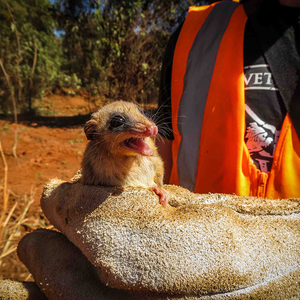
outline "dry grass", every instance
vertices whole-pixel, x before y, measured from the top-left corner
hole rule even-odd
[[[22,281],[32,280],[31,275],[23,264],[19,260],[16,253],[18,243],[22,236],[38,228],[44,228],[48,226],[40,208],[36,206],[32,205],[34,201],[34,190],[28,195],[19,196],[10,191],[7,185],[7,173],[8,169],[0,140],[0,150],[4,168],[4,176],[0,190],[0,197],[3,199],[0,205],[0,279],[10,279]]]

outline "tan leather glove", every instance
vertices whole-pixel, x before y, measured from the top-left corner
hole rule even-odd
[[[256,198],[217,194],[205,195],[194,194],[174,186],[164,186],[170,196],[170,204],[166,207],[161,206],[156,195],[148,190],[128,188],[124,189],[87,186],[53,180],[45,188],[41,203],[43,210],[51,223],[65,235],[55,232],[40,230],[26,236],[21,242],[18,250],[19,256],[32,273],[38,286],[49,299],[239,299],[287,299],[300,299],[300,200],[268,200]]]

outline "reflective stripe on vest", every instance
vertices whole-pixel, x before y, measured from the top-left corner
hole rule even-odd
[[[179,148],[177,160],[178,176],[180,185],[188,189],[194,191],[197,173],[197,166],[196,162],[198,161],[200,140],[204,111],[207,97],[218,51],[223,35],[228,26],[231,16],[239,4],[230,2],[223,2],[213,7],[213,8],[195,37],[194,42],[189,53],[184,80],[184,85],[178,114],[184,117],[178,121],[178,130],[182,138]],[[189,116],[186,120],[184,116]]]

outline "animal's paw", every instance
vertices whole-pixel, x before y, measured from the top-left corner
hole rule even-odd
[[[157,185],[154,185],[148,189],[151,191],[154,191],[159,197],[159,202],[164,206],[166,206],[168,202],[169,198],[167,194],[163,189],[158,187]]]

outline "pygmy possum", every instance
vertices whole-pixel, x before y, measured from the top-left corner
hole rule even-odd
[[[86,135],[89,142],[85,150],[81,166],[82,168],[82,176],[81,181],[83,184],[124,187],[126,186],[148,188],[159,196],[159,201],[164,207],[168,202],[168,197],[163,188],[164,165],[155,145],[155,137],[158,133],[158,128],[154,122],[145,114],[144,109],[132,103],[121,101],[116,101],[102,107],[99,111],[93,113],[91,119],[85,124],[84,129]]]

